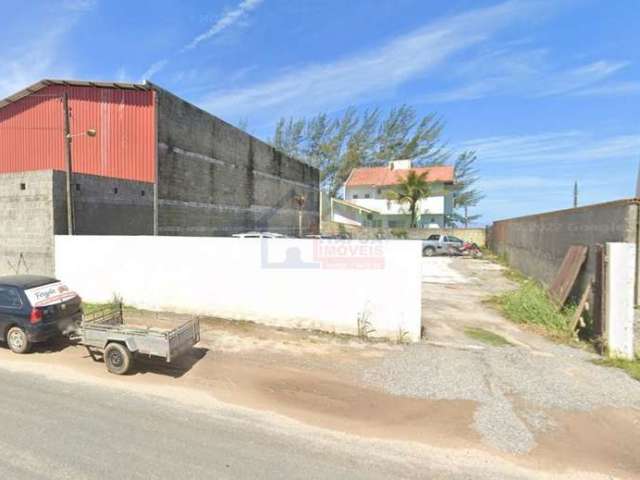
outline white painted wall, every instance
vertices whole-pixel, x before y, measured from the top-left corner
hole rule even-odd
[[[386,199],[364,198],[347,200],[350,202],[363,207],[376,211],[383,215],[408,214],[409,212],[408,204],[394,201],[390,201]],[[443,214],[445,211],[445,197],[444,195],[430,197],[420,200],[418,207],[420,214]]]
[[[421,321],[421,245],[419,241],[382,241],[287,239],[276,240],[186,237],[55,236],[56,275],[89,302],[107,302],[117,293],[127,304],[140,308],[217,316],[281,326],[319,329],[338,332],[356,334],[358,315],[366,317],[376,331],[371,335],[397,338],[399,330],[407,332],[407,339],[419,340]]]
[[[635,271],[635,244],[629,243],[606,243],[607,264],[606,319],[607,342],[610,356],[629,359],[634,359],[634,293]]]

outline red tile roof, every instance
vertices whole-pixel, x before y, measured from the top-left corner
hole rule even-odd
[[[366,185],[383,186],[398,184],[405,179],[407,174],[411,169],[419,175],[427,171],[427,180],[430,182],[438,182],[453,183],[454,179],[454,170],[453,166],[444,166],[422,167],[407,169],[396,169],[392,170],[387,166],[382,167],[363,167],[353,169],[349,177],[346,182],[346,186],[362,186]]]

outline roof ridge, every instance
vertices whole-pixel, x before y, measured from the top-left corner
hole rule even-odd
[[[58,85],[76,87],[84,87],[113,88],[132,90],[150,90],[154,86],[148,82],[142,83],[115,82],[99,81],[76,80],[50,79],[45,78],[3,99],[0,99],[0,109],[19,100],[37,92],[51,85]]]

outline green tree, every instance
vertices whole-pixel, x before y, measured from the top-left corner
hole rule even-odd
[[[477,206],[484,196],[476,186],[479,177],[476,165],[477,157],[475,151],[465,151],[458,156],[454,164],[454,173],[455,177],[454,192],[454,214],[450,216],[448,224],[463,224],[466,228],[469,224],[478,219],[482,215],[468,215],[469,208]]]
[[[417,228],[418,207],[420,200],[430,196],[430,185],[427,180],[427,172],[419,174],[412,170],[410,170],[404,179],[398,184],[394,188],[387,191],[386,195],[389,200],[398,202],[402,204],[408,204],[410,217],[410,228]]]
[[[444,123],[437,115],[431,114],[419,118],[414,108],[405,104],[389,110],[384,116],[379,109],[360,111],[354,107],[347,108],[340,116],[334,117],[322,113],[308,119],[281,118],[276,126],[272,142],[275,147],[292,156],[303,160],[318,168],[321,175],[321,187],[331,195],[335,196],[353,168],[364,166],[377,166],[386,165],[390,160],[409,159],[413,161],[414,166],[427,166],[444,164],[450,158],[450,152],[442,138]]]

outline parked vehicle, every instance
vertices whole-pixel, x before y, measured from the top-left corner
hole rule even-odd
[[[58,280],[50,277],[29,275],[17,275],[0,277],[0,331],[9,348],[14,352],[20,354],[28,352],[33,344],[46,341],[54,337],[59,336],[74,323],[79,324],[82,319],[82,306],[81,298],[64,284]]]
[[[463,245],[464,241],[455,236],[438,234],[432,234],[427,239],[422,241],[422,250],[424,256],[431,256],[439,254],[445,254],[449,255],[456,254]]]
[[[269,232],[248,232],[244,233],[232,234],[232,238],[286,238],[286,236],[282,234]]]
[[[483,254],[480,248],[476,243],[472,242],[465,242],[460,249],[460,254],[467,256],[470,256],[474,258],[482,258]]]
[[[101,308],[87,315],[83,315],[81,298],[60,281],[49,277],[23,275],[0,277],[0,330],[10,349],[17,354],[27,354],[33,343],[42,342],[64,335],[86,347],[93,359],[96,352],[101,353],[107,368],[111,373],[122,375],[130,371],[136,354],[165,358],[168,363],[189,350],[200,341],[200,327],[198,319],[191,320],[172,330],[126,325],[124,320],[122,305],[112,305]]]
[[[142,355],[165,358],[168,364],[189,350],[200,341],[200,324],[197,318],[187,322],[171,330],[126,325],[124,320],[122,304],[106,306],[85,316],[81,324],[74,329],[71,337],[86,347],[93,359],[96,352],[101,353],[108,371],[118,375],[123,375],[130,371],[136,355]]]

